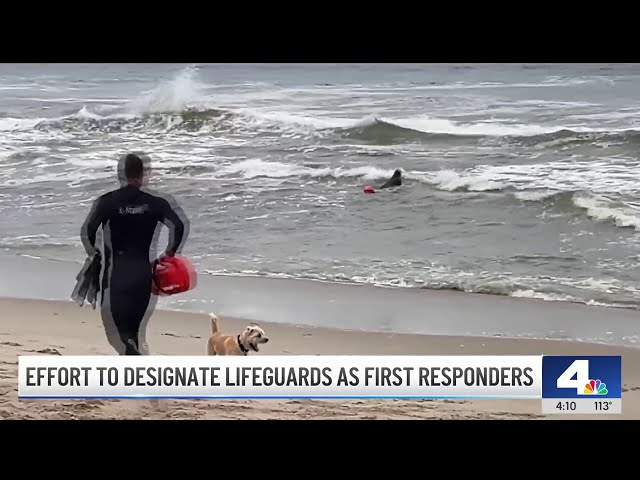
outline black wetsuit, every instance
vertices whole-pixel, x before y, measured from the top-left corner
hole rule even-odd
[[[393,175],[392,176],[389,180],[379,187],[379,189],[383,189],[392,187],[401,186],[402,184],[402,174],[400,170],[395,170]]]
[[[83,239],[87,253],[91,256],[95,250],[96,233],[99,226],[103,227],[104,255],[105,266],[102,284],[102,313],[109,342],[115,347],[114,342],[121,341],[124,346],[126,355],[140,355],[138,339],[141,325],[150,303],[152,290],[152,273],[150,255],[150,249],[160,223],[167,225],[171,229],[170,244],[165,252],[170,255],[175,254],[182,243],[185,231],[185,225],[178,214],[166,199],[150,194],[132,186],[127,186],[107,193],[97,199],[83,227]],[[110,326],[115,326],[116,331],[110,332]],[[108,290],[108,298],[104,296]]]

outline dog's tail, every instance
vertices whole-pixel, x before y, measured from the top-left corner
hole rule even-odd
[[[218,332],[218,318],[215,314],[211,313],[210,316],[211,324],[212,334],[214,334]]]

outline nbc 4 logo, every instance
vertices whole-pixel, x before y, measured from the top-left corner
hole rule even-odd
[[[575,389],[578,395],[606,395],[608,391],[605,383],[600,380],[589,379],[589,360],[575,360],[557,379],[557,388],[562,389]]]

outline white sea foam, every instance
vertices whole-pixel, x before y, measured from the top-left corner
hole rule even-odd
[[[611,221],[620,227],[629,227],[640,231],[640,208],[629,204],[601,197],[596,197],[578,194],[575,194],[572,199],[575,205],[586,210],[588,215],[592,218],[599,221]]]
[[[433,173],[411,173],[406,176],[409,178],[415,178],[432,184],[443,190],[450,191],[461,189],[465,189],[471,191],[486,191],[499,190],[505,187],[506,183],[494,180],[489,176],[478,176],[474,177],[461,175],[457,172],[452,170],[443,170]]]
[[[608,159],[585,161],[569,159],[568,160],[535,164],[490,166],[486,165],[478,165],[471,168],[456,170],[443,170],[434,172],[408,171],[406,177],[428,183],[445,190],[453,190],[463,188],[470,190],[484,190],[498,188],[511,188],[517,191],[536,191],[536,193],[523,193],[522,199],[533,198],[529,195],[538,195],[547,196],[537,191],[561,192],[588,191],[597,195],[618,194],[636,195],[639,191],[640,179],[640,170],[634,164],[633,159],[617,164]]]
[[[127,109],[130,113],[141,115],[152,113],[177,112],[181,111],[190,106],[197,106],[203,98],[203,90],[204,86],[197,78],[197,70],[193,68],[185,69],[172,79],[160,83],[157,87],[142,93],[142,95],[134,100],[128,105]]]
[[[515,197],[523,201],[528,201],[535,202],[543,200],[552,196],[560,192],[551,190],[532,190],[530,191],[526,190],[524,191],[515,192]]]
[[[216,177],[230,175],[240,175],[244,178],[249,179],[259,177],[277,178],[298,177],[305,177],[318,178],[331,176],[337,178],[342,178],[355,177],[370,180],[388,177],[393,173],[393,170],[382,169],[374,166],[361,166],[349,168],[343,167],[333,167],[313,168],[295,164],[272,161],[267,161],[257,158],[242,161],[230,164],[219,169],[215,174]]]
[[[23,131],[27,131],[33,129],[37,125],[46,119],[40,118],[19,118],[5,117],[0,119],[0,131],[4,132]]]

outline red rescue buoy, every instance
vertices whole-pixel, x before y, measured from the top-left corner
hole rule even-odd
[[[197,285],[197,275],[194,267],[190,260],[183,256],[179,255],[171,257],[164,257],[153,262],[152,267],[153,276],[152,293],[159,296],[169,296],[185,292],[194,289]]]
[[[373,186],[365,186],[364,189],[364,193],[375,193],[375,190]]]

